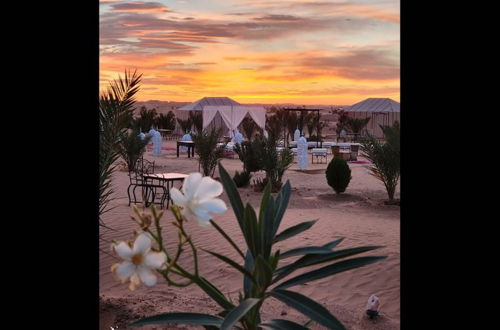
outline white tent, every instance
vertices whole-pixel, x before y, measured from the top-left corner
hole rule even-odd
[[[264,107],[260,106],[242,105],[232,99],[225,97],[205,97],[197,101],[182,107],[176,110],[183,111],[202,111],[203,117],[203,129],[207,128],[214,120],[218,116],[220,117],[227,128],[232,131],[236,130],[239,125],[248,113],[258,126],[264,129],[266,120],[266,111]]]
[[[389,98],[369,98],[351,106],[344,108],[344,110],[350,118],[371,118],[366,127],[368,132],[377,138],[383,138],[383,133],[379,125],[386,126],[390,126],[396,121],[400,121],[400,103],[397,102]]]

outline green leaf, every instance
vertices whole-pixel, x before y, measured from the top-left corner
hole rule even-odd
[[[338,244],[344,240],[344,238],[339,238],[341,239],[338,239],[324,245],[323,246],[323,247],[331,249],[335,248]]]
[[[275,288],[277,289],[282,289],[301,284],[326,277],[331,275],[349,270],[360,267],[385,259],[387,257],[375,256],[371,256],[367,257],[362,257],[350,259],[338,262],[331,265],[326,266],[313,271],[305,273],[282,283]]]
[[[249,249],[248,251],[247,249],[244,268],[249,272],[253,271],[254,261],[252,254]],[[244,276],[244,283],[243,281],[245,296],[249,296],[252,284],[251,286],[251,281],[249,277],[248,276]]]
[[[273,197],[270,197],[268,203],[265,214],[264,213],[263,220],[261,230],[261,236],[263,248],[262,254],[266,259],[269,258],[271,252],[273,241],[273,233],[274,213],[275,203]]]
[[[267,261],[259,255],[259,256],[256,257],[255,262],[254,270],[253,272],[258,283],[261,288],[265,288],[266,287],[271,283],[273,271],[272,272],[271,266]]]
[[[220,327],[223,323],[223,319],[218,317],[206,314],[196,313],[166,313],[144,318],[134,322],[130,325],[135,326],[139,326],[155,324],[187,324],[198,325],[215,326]]]
[[[302,222],[286,229],[275,237],[274,239],[274,243],[285,240],[298,234],[309,229],[311,227],[318,221],[318,219],[310,221]]]
[[[258,255],[261,250],[260,245],[260,234],[257,221],[256,215],[254,209],[248,202],[245,208],[244,219],[244,226],[246,230],[246,233],[248,237],[247,244],[248,242],[248,247],[251,251],[254,257]]]
[[[243,224],[244,218],[244,207],[240,196],[236,186],[234,182],[220,162],[219,163],[219,173],[222,184],[231,204],[243,234],[246,237]]]
[[[247,312],[260,301],[260,299],[252,298],[248,298],[240,303],[240,304],[227,315],[223,322],[221,326],[221,330],[226,330],[230,329],[243,317],[244,317]]]
[[[228,264],[248,277],[252,282],[256,283],[255,279],[254,278],[250,272],[248,271],[242,266],[230,259],[225,256],[221,255],[217,253],[213,252],[203,249],[205,252],[209,253],[214,256]]]
[[[327,254],[332,252],[330,249],[322,247],[314,246],[312,247],[302,247],[289,250],[285,252],[280,255],[280,259],[284,259],[292,256],[308,254]]]
[[[263,217],[267,208],[267,206],[270,196],[271,192],[271,188],[272,186],[270,180],[269,180],[266,185],[264,189],[261,201],[259,213],[259,222],[261,222],[263,221]]]
[[[216,222],[211,219],[210,218],[210,222],[221,235],[231,244],[242,257],[244,260],[245,258],[245,257],[243,253],[230,237],[224,232],[222,228],[219,227],[216,223]]]
[[[351,248],[342,250],[334,251],[324,254],[307,255],[299,259],[293,263],[280,268],[276,271],[277,277],[273,280],[273,284],[297,269],[326,262],[339,259],[353,255],[373,250],[383,246],[367,246],[365,247]],[[333,245],[334,242],[323,246],[324,247]]]
[[[308,330],[310,329],[306,327],[292,321],[283,319],[274,319],[262,324],[258,325],[264,329],[277,330]]]
[[[205,292],[217,303],[223,308],[229,310],[235,307],[234,306],[234,305],[227,300],[223,293],[207,280],[204,277],[200,276],[197,278],[195,278],[196,284]]]
[[[344,326],[323,306],[315,301],[299,293],[285,290],[276,290],[270,291],[270,295],[290,306],[318,323],[330,329],[339,330],[346,330]]]
[[[274,218],[273,229],[273,236],[275,235],[279,228],[280,223],[287,208],[289,202],[291,191],[291,186],[289,180],[282,186],[282,187],[277,195],[276,200],[276,213]]]

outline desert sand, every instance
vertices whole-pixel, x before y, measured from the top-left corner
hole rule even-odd
[[[319,219],[311,229],[294,237],[279,243],[275,247],[283,251],[300,246],[320,245],[341,237],[346,237],[337,249],[368,245],[381,245],[385,247],[357,256],[379,255],[388,256],[386,260],[292,288],[322,304],[351,330],[372,329],[400,329],[400,207],[395,205],[384,205],[383,200],[388,198],[383,184],[368,173],[366,164],[350,164],[352,179],[345,193],[338,195],[328,186],[324,172],[327,164],[310,164],[310,168],[318,170],[306,173],[297,171],[295,162],[284,175],[283,182],[289,179],[292,186],[291,200],[278,232],[302,221]],[[137,226],[130,218],[132,211],[129,205],[126,190],[129,182],[127,172],[118,170],[114,175],[115,199],[111,204],[116,207],[104,216],[104,222],[113,229],[101,228],[100,263],[101,330],[127,329],[127,324],[139,318],[165,312],[186,312],[217,313],[220,309],[208,296],[195,285],[184,288],[170,287],[160,278],[157,285],[151,288],[141,287],[133,292],[128,290],[127,286],[116,281],[110,270],[111,265],[120,261],[110,251],[111,240],[129,240]],[[237,271],[199,249],[200,273],[236,301],[242,284],[242,276]],[[197,156],[190,158],[183,152],[177,159],[174,141],[164,141],[162,156],[154,157],[149,150],[144,157],[155,162],[155,173],[173,172],[186,173],[198,171]],[[195,243],[199,247],[223,254],[238,262],[241,258],[213,227],[200,227],[196,222],[190,221],[186,226]],[[306,317],[271,297],[263,306],[263,320],[283,318],[303,323],[307,321]],[[214,216],[214,220],[226,231],[239,246],[244,246],[244,241],[225,192],[221,197],[230,208],[227,212]],[[368,297],[375,293],[381,300],[381,317],[376,320],[368,320],[364,313]],[[163,218],[167,249],[174,250],[177,243],[175,228],[168,224],[174,218],[167,209]],[[249,201],[256,209],[260,203],[261,193],[254,192],[252,188],[239,188],[243,201]],[[224,158],[221,162],[232,176],[236,170],[242,171],[242,162],[236,158]],[[179,326],[149,326],[141,329],[203,329],[203,327]],[[192,263],[187,253],[181,261],[189,269]],[[281,265],[287,264],[296,258],[282,260]],[[254,177],[263,177],[265,173],[257,173]],[[314,323],[312,329],[323,329]],[[399,185],[395,197],[399,199]],[[329,162],[333,155],[328,155]]]

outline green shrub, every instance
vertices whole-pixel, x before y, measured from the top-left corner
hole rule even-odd
[[[168,115],[163,114],[159,114],[159,115],[156,119],[156,126],[161,129],[167,129],[174,130],[175,128],[175,117],[174,112],[170,111],[166,114]]]
[[[345,191],[351,179],[351,171],[345,159],[337,158],[333,158],[329,164],[326,170],[326,174],[328,185],[332,187],[337,194],[341,193]]]
[[[120,135],[120,140],[118,146],[119,153],[120,155],[126,163],[129,171],[133,171],[137,160],[141,158],[145,151],[145,148],[150,141],[152,137],[148,135],[143,140],[138,136],[139,132],[134,130],[130,130],[130,132],[125,132]]]
[[[134,119],[132,123],[132,127],[134,130],[138,130],[141,132],[147,132],[156,124],[158,115],[156,109],[148,109],[144,106],[143,105],[140,109],[139,116]]]
[[[381,181],[384,185],[388,194],[389,201],[393,201],[396,188],[400,174],[400,127],[399,122],[395,122],[392,126],[379,126],[382,128],[386,142],[383,144],[370,135],[361,143],[361,149],[367,159],[373,164],[370,168],[371,174]]]
[[[243,163],[243,167],[244,171],[249,173],[258,171],[262,170],[261,161],[262,155],[262,151],[264,147],[264,138],[260,135],[251,140],[244,141],[240,144],[235,144],[234,150],[235,152]]]
[[[192,140],[195,144],[195,151],[199,157],[199,166],[204,176],[213,176],[216,167],[218,162],[224,155],[225,146],[217,146],[219,140],[222,135],[222,129],[213,127],[209,132],[203,131],[197,134],[191,134]]]
[[[244,171],[240,173],[241,172],[236,171],[234,176],[233,179],[233,180],[238,188],[241,187],[245,187],[249,185],[252,174],[248,172]]]

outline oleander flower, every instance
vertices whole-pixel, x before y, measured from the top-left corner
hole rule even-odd
[[[228,210],[224,201],[216,197],[222,194],[223,188],[221,183],[209,177],[202,177],[201,173],[192,173],[183,181],[182,192],[175,188],[170,188],[170,195],[173,202],[181,208],[182,215],[188,219],[193,218],[197,220],[200,225],[205,226],[209,226],[209,220],[213,217],[208,213],[221,213]]]
[[[163,266],[167,259],[165,253],[161,252],[151,252],[151,246],[152,240],[148,234],[143,232],[137,236],[132,246],[129,244],[123,241],[113,246],[113,248],[120,258],[124,259],[124,262],[115,264],[110,268],[115,276],[124,283],[128,280],[130,280],[129,289],[133,291],[137,287],[142,283],[146,286],[150,287],[155,285],[157,282],[157,278],[154,272],[155,269],[159,269]]]

